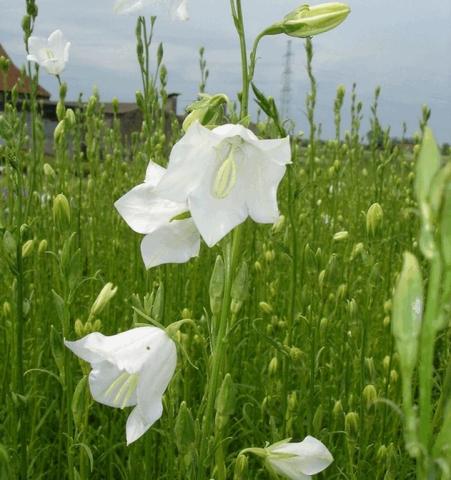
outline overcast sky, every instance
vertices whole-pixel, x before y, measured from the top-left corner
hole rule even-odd
[[[451,0],[347,0],[353,10],[346,22],[335,30],[314,38],[315,57],[314,68],[319,83],[318,116],[326,138],[333,130],[332,106],[336,88],[340,84],[345,85],[348,93],[355,81],[367,116],[375,87],[381,85],[380,116],[384,126],[391,125],[393,134],[399,134],[403,122],[407,122],[409,134],[417,129],[422,103],[432,107],[432,125],[440,141],[451,141]],[[114,0],[38,0],[39,12],[35,35],[46,36],[59,27],[72,43],[70,62],[63,76],[69,85],[69,99],[77,98],[79,91],[88,96],[96,84],[104,100],[109,101],[115,96],[124,101],[132,101],[140,83],[137,64],[135,59],[134,16],[116,16],[112,11]],[[152,11],[159,14],[155,39],[164,43],[166,65],[169,71],[169,90],[180,93],[179,112],[195,97],[199,81],[198,48],[204,44],[210,76],[206,90],[211,93],[224,92],[232,96],[240,88],[239,51],[227,0],[189,0],[191,18],[186,24],[173,20],[164,8]],[[279,36],[265,38],[261,43],[255,83],[267,93],[280,98],[285,51],[288,37]],[[20,25],[25,2],[21,0],[0,0],[0,41],[18,66],[25,61]],[[249,42],[264,28],[282,17],[301,2],[297,0],[242,0]],[[308,87],[305,69],[304,41],[300,39],[293,39],[291,115],[296,118],[299,129],[306,129],[304,110],[305,95]],[[56,96],[57,90],[54,78],[42,73],[41,84]]]

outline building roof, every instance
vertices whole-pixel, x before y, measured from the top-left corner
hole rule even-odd
[[[4,57],[10,60],[10,65],[6,77],[6,84],[4,75],[0,73],[0,92],[4,91],[8,92],[12,90],[15,85],[18,84],[18,88],[18,92],[22,94],[27,94],[31,93],[31,84],[30,80],[28,76],[22,77],[21,72],[18,67],[14,64],[9,56],[4,49],[0,43],[0,57]],[[37,96],[40,98],[46,99],[50,98],[50,93],[38,84]],[[23,78],[23,81],[18,83],[20,78]]]

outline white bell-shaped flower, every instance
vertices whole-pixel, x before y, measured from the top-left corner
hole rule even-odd
[[[134,188],[118,200],[115,204],[116,209],[132,229],[137,232],[145,235],[141,245],[141,251],[144,262],[147,268],[167,263],[185,263],[191,258],[197,256],[200,248],[200,235],[191,218],[177,220],[176,217],[187,211],[186,202],[174,202],[163,198],[156,193],[156,188],[167,170],[150,161],[146,174],[145,182]]]
[[[291,443],[284,441],[275,444],[266,448],[266,461],[270,468],[278,474],[291,480],[307,480],[311,479],[311,475],[314,475],[326,469],[333,461],[333,457],[323,443],[311,436],[307,436],[302,442],[296,443]]]
[[[115,13],[120,14],[140,13],[148,6],[154,4],[163,3],[163,0],[116,0],[114,7]],[[187,4],[187,0],[170,0],[170,9],[173,16],[174,17],[182,21],[185,21],[189,19]]]
[[[126,426],[127,445],[141,437],[161,416],[163,411],[162,397],[174,373],[177,360],[176,347],[165,331],[156,327],[151,326],[137,328],[111,336],[105,336],[97,332],[92,333],[77,341],[65,341],[65,345],[79,357],[91,364],[92,369],[89,375],[89,386],[93,397],[97,402],[117,408],[134,407],[128,418]]]
[[[157,195],[179,203],[187,202],[193,219],[202,237],[210,248],[249,216],[258,223],[274,223],[279,217],[277,198],[278,186],[285,173],[287,164],[291,162],[291,151],[289,138],[270,140],[261,140],[250,130],[240,125],[227,124],[216,128],[211,131],[195,121],[189,128],[185,136],[173,147],[167,171],[156,188]]]
[[[65,38],[61,30],[56,30],[47,39],[34,36],[30,36],[28,40],[28,52],[27,59],[28,61],[37,63],[42,67],[51,75],[60,75],[64,69],[69,58],[70,43]]]

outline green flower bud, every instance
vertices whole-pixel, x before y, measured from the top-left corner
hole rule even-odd
[[[80,338],[84,336],[85,334],[85,330],[83,322],[79,319],[76,319],[74,325],[74,330],[76,334],[76,336]]]
[[[331,2],[318,5],[310,6],[305,4],[298,7],[287,15],[282,21],[273,25],[264,31],[264,35],[269,35],[284,34],[295,37],[301,38],[305,38],[320,34],[335,28],[339,25],[346,19],[350,12],[349,6],[345,4],[336,2]]]
[[[272,307],[269,303],[265,302],[261,301],[263,302],[259,302],[259,308],[265,313],[269,315],[270,314],[273,312],[273,308]]]
[[[25,258],[29,256],[33,252],[34,244],[34,240],[31,239],[27,241],[22,245],[22,257]]]
[[[242,454],[240,454],[237,459],[235,464],[234,475],[233,480],[247,480],[248,478],[248,473],[247,475],[248,467],[248,459],[246,455]]]
[[[373,406],[376,401],[378,397],[376,389],[374,386],[370,384],[365,386],[362,393],[363,397],[364,398],[367,410],[368,410]]]
[[[62,225],[66,225],[70,224],[71,214],[70,206],[66,196],[63,194],[59,194],[54,198],[53,205],[53,217],[56,224]]]
[[[55,128],[54,133],[54,141],[57,143],[59,143],[63,137],[65,132],[65,124],[64,120],[61,120],[57,125]]]
[[[277,374],[278,370],[278,361],[277,357],[273,357],[270,362],[268,368],[268,372],[270,376],[274,376]]]
[[[224,107],[229,101],[228,97],[224,94],[217,94],[213,96],[205,94],[200,94],[200,99],[190,105],[187,109],[189,113],[185,119],[182,126],[183,130],[186,132],[192,124],[196,121],[207,127],[215,127],[222,121],[224,114]]]
[[[225,271],[224,262],[221,256],[218,254],[215,264],[210,281],[209,289],[210,303],[210,307],[213,314],[218,314],[221,308],[223,291],[224,287],[224,279]]]
[[[65,119],[69,126],[72,127],[76,124],[76,117],[74,112],[73,109],[69,108],[68,110],[67,108],[65,115]]]
[[[47,176],[51,178],[55,178],[56,175],[54,170],[50,164],[46,163],[45,163],[43,167],[44,175]]]
[[[5,301],[3,304],[3,313],[5,317],[9,316],[11,313],[12,312],[11,305],[9,302]]]
[[[235,405],[235,398],[236,394],[235,389],[232,378],[230,374],[226,374],[223,381],[218,394],[216,401],[216,411],[215,424],[218,429],[224,428],[234,411]]]
[[[370,206],[367,212],[366,219],[366,223],[367,233],[370,235],[374,235],[381,225],[383,218],[383,211],[381,206],[379,203],[375,203]]]
[[[354,437],[357,435],[359,428],[359,417],[357,413],[355,412],[350,412],[346,414],[345,419],[345,430],[348,435]]]
[[[102,289],[92,306],[90,312],[90,318],[99,315],[110,301],[114,297],[117,292],[118,287],[114,287],[112,283],[108,282]]]
[[[344,412],[341,400],[339,400],[335,402],[332,412],[334,417],[337,418],[341,418],[344,413]]]
[[[349,233],[346,231],[341,231],[334,234],[333,239],[334,241],[338,242],[347,240],[349,236]]]
[[[189,452],[195,440],[195,432],[194,421],[190,409],[189,410],[185,401],[183,401],[180,406],[178,414],[176,419],[174,431],[175,435],[175,440],[177,448],[181,454],[185,454]]]
[[[232,297],[231,309],[232,313],[237,314],[241,308],[243,303],[248,295],[248,286],[249,280],[247,263],[243,262],[240,268],[236,277],[233,282],[231,290],[231,299]]]

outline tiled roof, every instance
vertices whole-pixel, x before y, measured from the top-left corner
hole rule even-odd
[[[4,49],[0,43],[0,57],[2,56],[10,60],[10,65],[7,73],[6,80],[6,85],[4,81],[5,80],[4,75],[0,73],[0,92],[5,91],[11,91],[14,86],[18,81],[21,76],[21,72],[14,64],[9,56]],[[18,89],[18,92],[24,94],[29,94],[31,89],[31,83],[29,78],[26,76]],[[37,96],[46,99],[50,98],[50,93],[42,87],[38,86]]]

